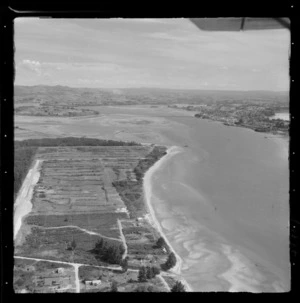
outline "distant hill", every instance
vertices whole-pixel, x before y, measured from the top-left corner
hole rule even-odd
[[[15,88],[15,105],[63,106],[62,105],[68,106],[117,105],[152,104],[173,104],[184,103],[197,104],[209,102],[232,101],[253,101],[276,102],[288,102],[289,98],[289,92],[257,91],[221,91],[199,90],[166,89],[154,88],[123,88],[119,89],[77,88],[73,88],[65,86],[47,86],[43,85],[33,86],[17,86]]]

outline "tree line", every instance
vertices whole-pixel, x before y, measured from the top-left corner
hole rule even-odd
[[[143,159],[139,161],[137,166],[134,168],[134,172],[138,181],[141,181],[143,178],[145,171],[146,171],[157,161],[163,156],[166,154],[166,148],[161,146],[155,146],[151,152]]]
[[[78,137],[65,137],[61,138],[47,138],[35,139],[31,139],[20,141],[15,141],[15,149],[23,146],[30,147],[34,146],[38,147],[47,146],[141,146],[141,144],[132,141],[128,142],[112,140],[108,140],[92,138]]]

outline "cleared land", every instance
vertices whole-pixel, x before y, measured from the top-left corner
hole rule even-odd
[[[159,277],[153,278],[147,282],[142,283],[138,281],[138,271],[129,270],[126,272],[119,271],[117,270],[113,271],[95,267],[89,266],[83,266],[79,268],[79,275],[81,292],[100,292],[110,291],[112,281],[115,281],[117,283],[118,291],[123,292],[134,292],[138,290],[138,288],[146,288],[150,287],[152,292],[163,292],[167,291],[166,287]],[[101,280],[101,284],[95,286],[91,281]]]
[[[32,206],[31,212],[24,218],[19,235],[22,239],[16,243],[15,250],[15,256],[48,260],[47,264],[42,268],[36,265],[34,270],[27,270],[28,264],[39,264],[44,262],[24,259],[17,259],[15,266],[15,289],[19,292],[46,292],[59,291],[82,292],[108,291],[112,280],[117,281],[121,291],[134,291],[138,286],[158,291],[166,291],[166,287],[159,276],[143,284],[137,281],[137,271],[118,272],[96,267],[88,274],[86,266],[109,266],[110,264],[103,260],[95,248],[99,240],[103,239],[112,247],[123,246],[126,240],[128,263],[129,268],[138,268],[143,265],[160,266],[167,258],[166,251],[155,246],[159,236],[158,232],[141,217],[146,213],[143,198],[142,180],[144,172],[160,157],[164,154],[165,149],[161,147],[144,146],[56,146],[54,147],[38,147],[33,161],[40,161],[39,180],[33,187]],[[67,286],[67,276],[61,275],[63,280],[59,281],[59,275],[51,275],[60,262],[66,262],[70,264],[72,271],[68,272],[69,281]],[[94,272],[101,274],[101,284],[86,284],[85,280],[91,279]],[[57,273],[67,271],[59,269]]]
[[[58,264],[40,261],[29,260],[19,259],[15,259],[14,272],[14,288],[16,293],[33,293],[31,292],[40,293],[63,292],[75,292],[75,282],[74,267],[69,265],[63,264]]]
[[[156,244],[157,240],[160,236],[156,230],[149,224],[147,220],[143,219],[140,219],[135,221],[131,220],[122,220],[122,228],[124,236],[126,240],[128,251],[129,265],[133,268],[139,268],[143,264],[147,266],[159,266],[166,261],[167,257],[167,251],[157,247]]]

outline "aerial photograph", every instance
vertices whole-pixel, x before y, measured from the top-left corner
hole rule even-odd
[[[290,79],[289,75],[290,31],[286,21],[279,18],[59,18],[22,17],[14,19],[14,202],[13,225],[14,249],[13,288],[16,293],[172,292],[221,292],[284,293],[291,291],[289,180],[289,134],[290,120],[289,101]]]

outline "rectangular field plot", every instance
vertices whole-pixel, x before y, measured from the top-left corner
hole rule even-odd
[[[27,257],[61,261],[74,263],[78,263],[98,265],[104,264],[106,263],[101,262],[99,256],[94,252],[95,244],[102,238],[96,235],[92,235],[77,229],[78,228],[58,228],[46,229],[33,227],[30,234],[26,238],[26,242],[21,246],[16,247],[15,254]],[[122,244],[121,240],[109,240],[109,242],[115,245],[120,245]],[[72,248],[72,241],[75,241],[75,247]]]
[[[49,216],[41,215],[32,215],[28,216],[25,220],[26,224],[39,226],[44,227],[52,227],[75,226],[84,229],[90,232],[100,233],[103,236],[115,238],[120,238],[120,234],[117,223],[117,219],[127,219],[127,213],[106,213],[104,214],[89,214],[67,215],[47,215]]]
[[[91,266],[81,266],[79,269],[80,292],[84,293],[89,292],[109,292],[111,289],[111,285],[112,281],[115,281],[119,292],[135,292],[139,288],[147,289],[153,292],[165,292],[166,290],[160,279],[157,277],[151,279],[146,282],[142,283],[138,281],[138,271],[129,271],[125,272],[114,270],[109,270],[95,267]]]
[[[131,267],[139,268],[141,265],[140,261],[142,260],[143,264],[160,266],[167,258],[167,254],[162,248],[158,248],[156,244],[158,237],[157,231],[145,220],[141,220],[137,223],[129,220],[128,221],[124,220],[122,223],[122,229],[126,242],[128,250],[129,263]]]
[[[78,147],[39,147],[36,155],[36,159],[40,159],[42,163],[39,180],[35,187],[32,202],[33,206],[32,210],[32,214],[70,214],[93,213],[102,213],[111,212],[125,208],[124,203],[112,183],[115,181],[124,180],[135,181],[136,177],[133,170],[141,160],[148,154],[151,149],[149,146],[116,146],[110,147],[106,146],[94,147],[90,146]]]
[[[39,261],[35,261],[23,259],[16,258],[14,262],[14,289],[16,293],[34,293],[32,292],[39,293],[64,292],[75,292],[75,276],[74,267],[70,265]]]
[[[64,146],[58,147],[39,147],[37,157],[44,159],[63,159],[97,159],[101,158],[110,159],[116,159],[125,158],[129,160],[132,159],[132,160],[139,159],[144,157],[151,151],[152,147],[146,146],[74,146],[70,147]]]
[[[137,281],[138,272],[130,272],[128,271],[124,273],[120,271],[115,271],[101,268],[97,268],[92,266],[81,266],[79,269],[79,276],[81,292],[111,291],[111,284],[112,280],[116,281],[118,285],[118,289],[124,291],[123,288],[127,288],[130,286],[129,281]],[[92,282],[94,281],[101,281],[98,285]]]
[[[65,213],[96,212],[111,211],[119,208],[123,208],[124,204],[115,189],[109,181],[109,176],[106,176],[107,172],[104,168],[100,160],[89,161],[85,160],[64,160],[52,161],[43,161],[41,171],[41,175],[37,185],[36,185],[32,202],[33,204],[33,212],[40,213],[57,213],[61,214]]]

